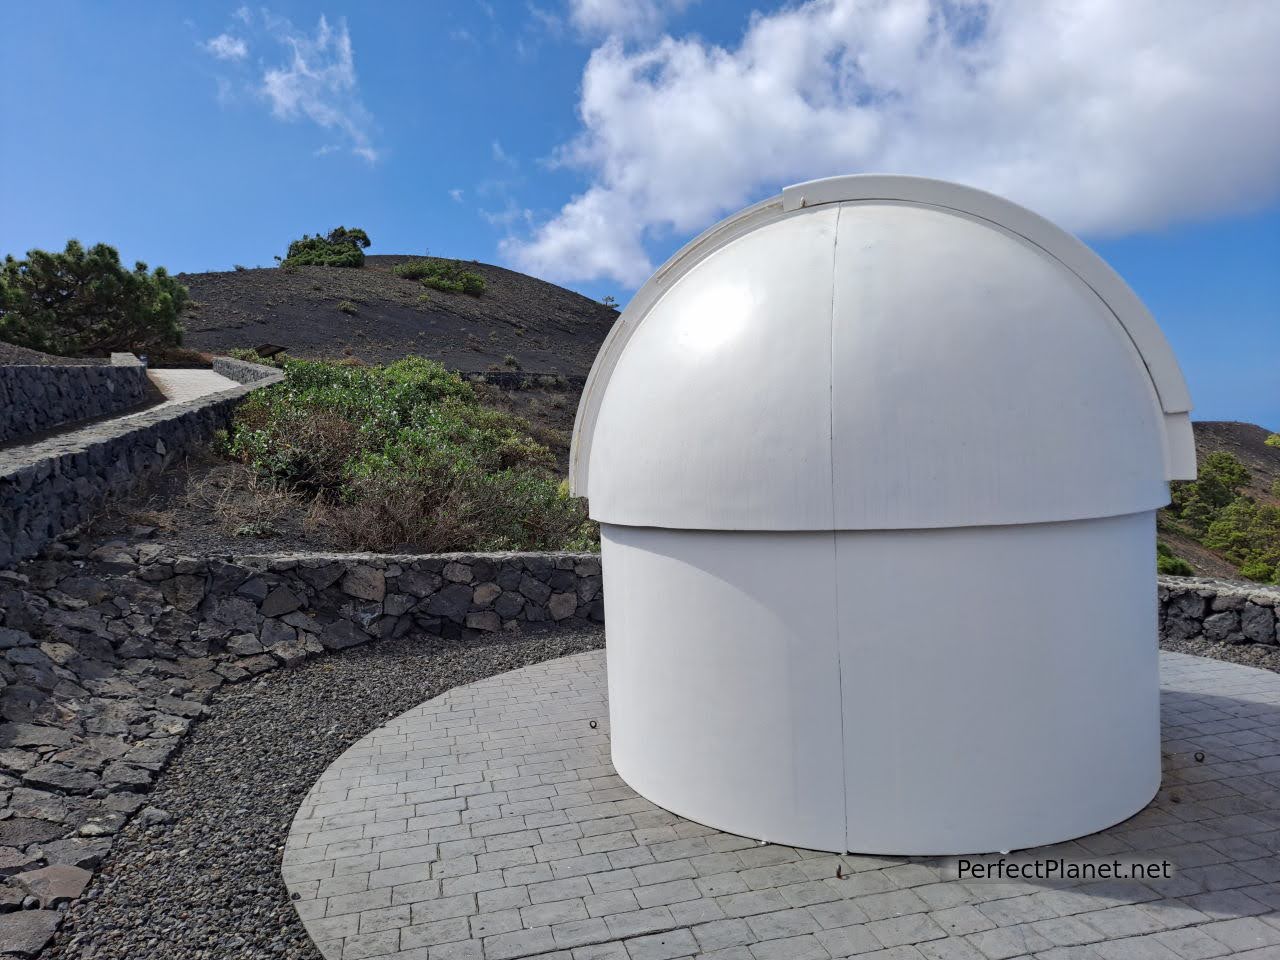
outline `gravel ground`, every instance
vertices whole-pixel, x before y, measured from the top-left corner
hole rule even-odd
[[[1184,641],[1161,639],[1161,649],[1204,657],[1268,670],[1274,672],[1280,672],[1280,646],[1250,643],[1235,645],[1208,641],[1203,639]]]
[[[455,686],[543,660],[602,647],[603,630],[525,634],[499,642],[465,645],[432,638],[400,638],[334,654],[224,690],[215,701],[210,715],[197,724],[147,800],[151,806],[169,814],[172,822],[145,824],[146,814],[131,819],[82,900],[74,905],[45,958],[184,960],[229,960],[233,958],[320,958],[295,915],[278,870],[289,824],[302,799],[326,767],[353,742],[388,719]]]

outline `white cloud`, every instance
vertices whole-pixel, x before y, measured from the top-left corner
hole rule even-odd
[[[208,40],[205,44],[205,49],[216,58],[222,60],[244,60],[248,55],[248,48],[246,43],[243,39],[224,33]]]
[[[553,36],[559,36],[563,30],[564,25],[560,17],[551,11],[543,8],[533,3],[527,3],[526,8],[533,23]]]
[[[297,30],[286,20],[270,19],[271,27],[276,39],[291,50],[291,60],[285,65],[269,68],[263,74],[260,90],[271,105],[273,116],[287,120],[304,118],[327,130],[335,130],[345,134],[350,150],[370,163],[375,163],[379,155],[371,142],[372,119],[360,100],[351,39],[344,20],[339,20],[335,30],[322,15],[312,36]]]
[[[519,222],[529,226],[534,218],[531,210],[521,207],[512,200],[508,199],[503,209],[498,211],[481,210],[480,214],[490,225],[509,229]]]
[[[1280,194],[1280,76],[1272,56],[1280,44],[1280,2],[1241,0],[1227,10],[1188,0],[1076,0],[1045,3],[992,0],[814,0],[773,14],[753,17],[739,46],[727,50],[693,38],[662,38],[644,49],[630,50],[616,36],[594,51],[584,73],[580,106],[583,131],[557,153],[556,162],[585,171],[589,185],[529,236],[504,242],[502,251],[522,269],[566,282],[608,277],[634,288],[652,270],[645,241],[692,234],[723,215],[790,182],[851,172],[894,172],[944,177],[1002,194],[1078,231],[1090,234],[1124,233],[1256,208]],[[622,5],[582,0],[573,9],[601,13]]]
[[[496,139],[491,142],[491,150],[494,160],[502,164],[513,168],[519,165],[515,158],[505,151],[500,142]]]
[[[453,188],[448,191],[448,193],[451,199],[459,203],[463,202],[464,196],[464,191],[460,188]]]
[[[372,164],[380,158],[372,142],[373,119],[360,99],[351,39],[344,19],[333,28],[322,14],[313,33],[295,28],[291,22],[264,9],[257,18],[244,6],[232,15],[246,27],[252,27],[255,49],[265,40],[287,48],[287,61],[274,65],[258,62],[259,77],[254,78],[254,69],[247,63],[249,43],[226,32],[207,41],[203,48],[216,59],[229,62],[230,75],[217,77],[219,103],[230,103],[237,89],[268,102],[274,116],[284,121],[308,120],[326,131],[339,134],[346,149]],[[343,147],[330,144],[316,149],[315,156],[323,156]]]
[[[583,34],[589,36],[615,36],[638,37],[650,36],[659,31],[669,15],[678,13],[688,6],[693,0],[569,0],[569,17],[574,26]]]

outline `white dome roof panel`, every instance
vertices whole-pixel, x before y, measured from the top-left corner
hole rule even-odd
[[[1167,502],[1162,414],[1151,381],[1132,341],[1094,291],[1040,248],[985,221],[935,207],[870,201],[840,204],[832,317],[833,479],[836,529],[872,529],[1018,523],[1115,515],[1153,508]]]
[[[699,263],[696,271],[675,281],[632,333],[601,404],[590,458],[605,480],[592,489],[591,513],[617,523],[639,525],[831,528],[830,323],[833,254],[838,208],[787,216],[728,244]]]

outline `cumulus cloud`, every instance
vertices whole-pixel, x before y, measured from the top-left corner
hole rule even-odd
[[[217,77],[219,103],[232,101],[236,88],[268,103],[274,117],[286,121],[307,120],[331,134],[339,135],[346,149],[372,164],[380,157],[372,142],[373,119],[360,98],[351,39],[344,19],[332,27],[322,14],[313,33],[296,28],[291,22],[264,9],[256,16],[243,6],[233,14],[254,39],[255,47],[266,43],[284,47],[288,56],[283,63],[270,64],[259,59],[256,71],[248,65],[249,42],[226,32],[203,43],[204,49],[217,60],[233,62],[228,76]],[[313,151],[321,157],[342,148],[330,143]]]
[[[248,47],[244,40],[229,34],[223,33],[207,41],[205,45],[206,50],[217,59],[224,60],[244,60],[248,55]]]
[[[689,6],[692,0],[569,0],[569,17],[574,26],[583,34],[589,36],[650,36],[659,31],[667,18]]]
[[[586,173],[587,187],[529,235],[504,241],[503,253],[522,269],[567,282],[609,277],[633,288],[653,269],[645,244],[697,232],[715,219],[790,182],[851,172],[897,172],[946,178],[1000,193],[1077,231],[1094,235],[1123,233],[1256,208],[1280,194],[1280,127],[1274,116],[1280,85],[1272,54],[1280,45],[1280,5],[1269,0],[1242,0],[1227,11],[1190,0],[1147,0],[1038,3],[998,0],[816,0],[772,14],[754,16],[738,46],[728,50],[694,38],[664,37],[636,50],[614,36],[594,51],[584,72],[580,105],[581,133],[558,152],[554,162]],[[575,9],[615,7],[583,0]]]

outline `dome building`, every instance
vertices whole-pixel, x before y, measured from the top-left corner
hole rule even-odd
[[[605,341],[587,381],[574,433],[570,483],[601,525],[613,763],[621,777],[644,797],[684,817],[752,838],[817,849],[913,856],[999,851],[1057,842],[1099,830],[1140,811],[1159,788],[1160,771],[1154,513],[1169,500],[1168,481],[1196,475],[1189,396],[1175,358],[1148,311],[1121,279],[1080,241],[1025,209],[980,191],[929,179],[855,175],[797,185],[714,226],[675,255],[636,294]]]

